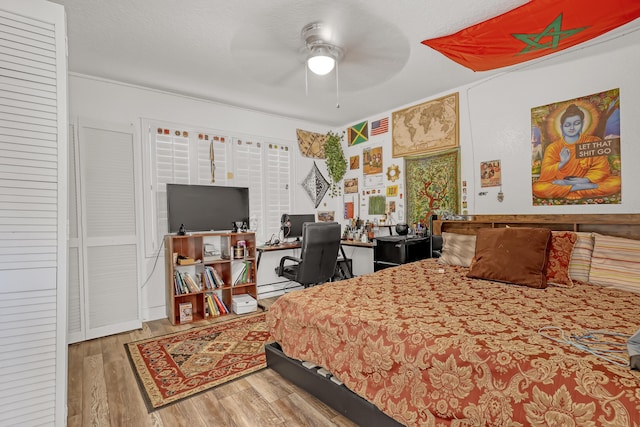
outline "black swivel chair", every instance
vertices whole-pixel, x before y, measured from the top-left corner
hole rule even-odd
[[[337,223],[316,222],[314,223],[308,222],[303,224],[302,241],[300,257],[286,256],[282,257],[279,265],[276,269],[276,274],[307,287],[329,281],[334,275],[340,246],[341,232],[341,226]]]

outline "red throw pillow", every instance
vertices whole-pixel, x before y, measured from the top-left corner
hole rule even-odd
[[[552,231],[551,238],[551,244],[549,250],[549,256],[546,273],[547,283],[557,285],[570,287],[574,284],[569,276],[569,265],[574,245],[577,239],[577,233],[570,231]]]
[[[478,278],[511,283],[536,288],[543,288],[547,287],[546,271],[548,248],[551,238],[551,230],[543,228],[515,227],[510,228],[484,229],[479,229],[476,238],[476,249],[474,258],[467,276],[473,278]]]

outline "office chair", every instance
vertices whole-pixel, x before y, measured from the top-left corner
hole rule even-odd
[[[303,224],[303,231],[300,257],[286,256],[281,258],[279,266],[275,269],[277,275],[298,283],[306,287],[327,282],[334,276],[340,246],[341,232],[340,224],[334,223],[318,222],[314,223],[308,222]]]

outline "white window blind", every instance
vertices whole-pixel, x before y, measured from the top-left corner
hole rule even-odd
[[[145,175],[147,180],[145,199],[145,210],[149,210],[154,221],[147,221],[145,236],[147,256],[153,256],[159,248],[163,237],[168,231],[166,184],[170,183],[246,187],[250,188],[250,205],[251,227],[256,230],[258,241],[263,241],[279,230],[279,219],[282,212],[290,212],[292,207],[291,180],[293,167],[290,146],[285,143],[280,144],[257,142],[262,138],[227,136],[223,131],[199,129],[179,124],[153,121],[144,119],[142,128],[147,130],[147,143],[150,175]]]
[[[279,233],[280,223],[280,216],[284,213],[291,212],[292,203],[291,194],[292,164],[291,151],[288,145],[269,143],[266,148],[266,158],[267,162],[266,171],[266,185],[269,195],[266,199],[265,235],[267,240],[274,234]]]
[[[264,218],[263,209],[263,196],[265,189],[263,178],[263,152],[261,143],[235,138],[233,142],[234,176],[234,186],[245,187],[249,188],[250,219],[254,222],[253,227],[257,227],[256,230],[258,236],[264,236],[264,221],[258,220]]]

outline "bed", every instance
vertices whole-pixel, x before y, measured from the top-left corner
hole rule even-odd
[[[475,216],[471,221],[434,221],[433,232],[443,236],[442,258],[422,260],[339,282],[335,282],[284,295],[273,304],[266,319],[275,343],[267,351],[268,365],[313,393],[362,425],[405,425],[409,426],[450,425],[582,425],[639,426],[640,414],[640,373],[628,367],[627,340],[640,329],[640,278],[638,274],[640,247],[640,214],[612,214],[608,215],[519,215]],[[305,366],[320,366],[311,377],[305,374]]]

